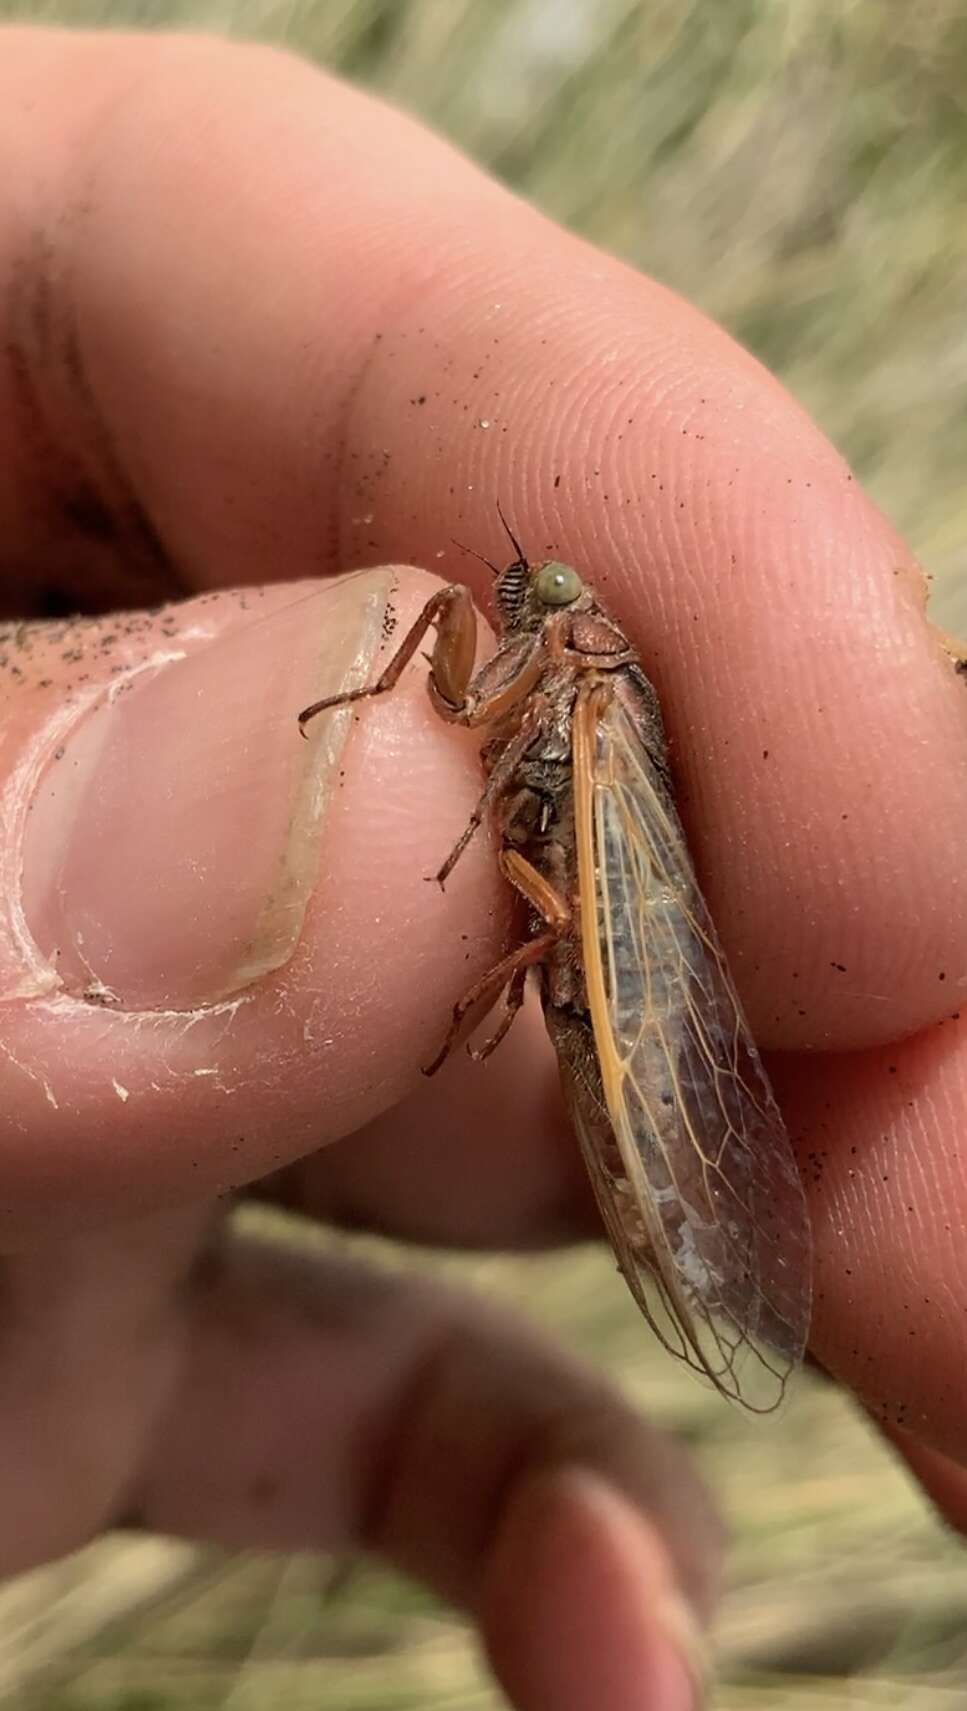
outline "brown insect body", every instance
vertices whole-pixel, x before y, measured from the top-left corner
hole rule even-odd
[[[559,904],[554,940],[536,966],[545,1015],[554,1040],[569,1038],[578,1057],[587,1063],[587,1081],[600,1087],[584,978],[581,938],[580,894],[574,814],[572,733],[578,696],[610,678],[608,692],[622,695],[663,772],[665,745],[658,700],[619,630],[604,616],[590,591],[583,593],[575,609],[560,613],[526,611],[509,619],[529,641],[528,652],[540,650],[547,662],[528,703],[534,735],[493,809],[502,842],[517,850],[543,879]],[[485,772],[490,775],[520,728],[520,703],[503,720],[481,752]],[[538,908],[530,908],[530,939],[537,939],[549,924]],[[500,677],[503,649],[478,677]],[[500,610],[500,580],[496,599]],[[580,1034],[586,1039],[578,1051]]]
[[[529,905],[529,936],[456,1004],[450,1032],[429,1073],[444,1061],[470,1017],[505,997],[497,1031],[474,1056],[486,1057],[504,1036],[522,1002],[529,970],[536,970],[547,1027],[557,1052],[565,1093],[606,1227],[632,1294],[664,1344],[730,1398],[757,1412],[773,1412],[803,1351],[809,1316],[809,1227],[801,1188],[784,1130],[695,880],[674,806],[659,701],[627,639],[572,568],[554,561],[530,566],[516,542],[517,558],[495,577],[498,648],[474,673],[476,622],[468,590],[453,584],[432,597],[376,684],[314,704],[300,716],[300,725],[327,708],[391,689],[431,624],[437,631],[428,688],[436,711],[452,722],[490,729],[481,755],[487,782],[471,821],[437,876],[442,885],[489,809],[501,834],[501,869]]]

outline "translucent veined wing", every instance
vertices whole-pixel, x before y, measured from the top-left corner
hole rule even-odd
[[[599,1203],[631,1292],[664,1345],[729,1398],[760,1414],[776,1410],[804,1349],[810,1317],[811,1243],[804,1195],[786,1132],[743,1016],[709,914],[699,892],[677,815],[644,743],[648,708],[634,679],[624,676],[589,684],[579,694],[573,721],[575,817],[586,986],[607,1117],[571,1078],[571,1103]]]

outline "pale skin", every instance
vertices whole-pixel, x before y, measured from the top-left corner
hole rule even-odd
[[[216,789],[246,705],[241,686],[279,683],[280,724],[324,689],[284,702],[308,620],[285,632],[283,579],[320,578],[317,631],[333,609],[323,579],[362,563],[428,564],[486,599],[490,573],[446,546],[452,533],[495,556],[497,494],[532,556],[561,556],[588,570],[657,684],[668,716],[683,809],[714,915],[804,1161],[817,1243],[815,1358],[879,1417],[951,1521],[966,1521],[963,1243],[967,1187],[958,1154],[967,1108],[967,1022],[950,1020],[967,963],[967,694],[924,618],[922,582],[907,550],[779,385],[683,302],[546,224],[413,124],[285,57],[217,44],[5,30],[0,65],[0,568],[6,612],[29,617],[60,603],[100,611],[251,586],[251,605],[221,596],[97,647],[79,678],[70,631],[36,633],[29,661],[2,676],[5,779],[31,738],[115,665],[182,649],[198,678],[184,719],[149,721],[178,751],[146,857],[182,884],[186,823],[222,813],[225,844],[193,935],[249,885],[279,768]],[[123,866],[114,904],[125,912],[114,965],[154,1020],[135,1034],[99,988],[71,1009],[30,997],[5,1004],[0,1057],[5,1262],[0,1380],[0,1569],[54,1558],[119,1520],[234,1543],[380,1551],[471,1612],[511,1703],[528,1711],[687,1704],[675,1600],[707,1617],[720,1569],[720,1529],[687,1463],[592,1374],[508,1316],[437,1288],[292,1256],[233,1235],[210,1257],[225,1190],[259,1185],[311,1216],[448,1244],[535,1245],[586,1233],[594,1222],[538,1020],[525,1011],[484,1070],[461,1055],[431,1084],[421,1076],[455,1000],[509,950],[505,896],[486,837],[473,839],[445,891],[428,884],[480,794],[474,747],[435,718],[418,660],[392,693],[360,707],[313,875],[298,951],[235,1015],[207,1009],[192,1027],[146,969],[150,906],[137,862]],[[440,583],[407,567],[392,597],[400,637]],[[109,778],[95,857],[64,866],[93,885],[113,845]],[[152,770],[132,735],[121,804]],[[90,957],[94,915],[64,954]],[[178,979],[200,979],[189,944]],[[4,844],[3,885],[20,883]],[[136,696],[116,704],[135,731]]]

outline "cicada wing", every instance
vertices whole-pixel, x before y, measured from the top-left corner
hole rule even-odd
[[[649,1232],[641,1217],[636,1193],[623,1166],[611,1118],[597,1085],[597,1068],[582,1072],[582,1059],[588,1051],[594,1053],[593,1036],[585,1043],[580,1024],[553,1009],[547,1016],[548,1028],[559,1058],[563,1092],[606,1231],[631,1294],[659,1340],[673,1354],[694,1364],[684,1343],[659,1272],[652,1262]]]
[[[645,742],[649,710],[634,677],[596,684],[578,698],[573,729],[575,812],[585,976],[601,1083],[612,1133],[606,1137],[586,1098],[577,1100],[578,1127],[605,1220],[633,1293],[666,1346],[728,1397],[758,1413],[776,1410],[805,1347],[811,1304],[811,1240],[804,1194],[784,1125],[744,1018],[711,919],[700,894],[677,814]]]

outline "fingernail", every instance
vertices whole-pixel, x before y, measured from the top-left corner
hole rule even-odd
[[[298,941],[316,870],[319,833],[350,722],[344,713],[320,719],[308,742],[300,739],[296,715],[311,700],[366,681],[376,658],[393,573],[381,570],[344,578],[312,595],[293,598],[293,588],[265,589],[240,615],[238,595],[211,596],[170,609],[140,664],[115,678],[69,731],[39,779],[24,832],[22,901],[28,932],[67,990],[128,1009],[191,1009],[232,997],[289,959]]]

